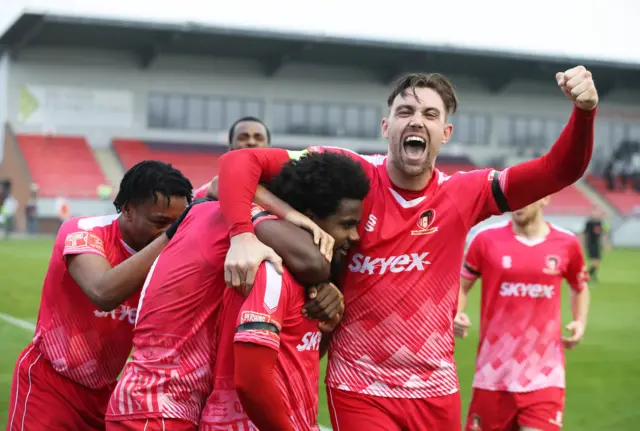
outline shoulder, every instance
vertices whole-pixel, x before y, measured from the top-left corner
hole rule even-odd
[[[548,223],[553,232],[556,237],[557,238],[565,243],[571,247],[581,247],[581,245],[578,236],[573,232],[569,230],[552,223]]]
[[[478,169],[467,171],[459,171],[452,174],[448,175],[439,170],[435,170],[438,176],[438,181],[440,184],[447,183],[451,184],[484,183],[484,182],[491,183],[495,177],[500,175],[500,171],[490,168]]]
[[[510,224],[510,220],[506,220],[500,222],[488,224],[476,229],[470,237],[469,240],[469,244],[479,243],[489,241],[495,237],[496,232],[501,232],[509,228]]]

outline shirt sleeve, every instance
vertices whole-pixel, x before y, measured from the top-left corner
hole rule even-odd
[[[197,199],[204,198],[206,197],[206,193],[208,189],[211,182],[209,182],[205,184],[198,188],[193,191],[193,200]]]
[[[482,269],[482,256],[483,252],[482,247],[482,234],[478,234],[471,240],[462,263],[460,276],[465,279],[473,281],[481,277]]]
[[[498,215],[509,210],[503,190],[504,173],[493,169],[483,169],[456,173],[449,181],[459,181],[460,187],[456,189],[456,194],[460,195],[451,197],[459,204],[458,208],[466,224],[467,230],[476,224],[494,215]]]
[[[289,290],[288,285],[283,279],[283,275],[278,273],[273,265],[268,262],[263,262],[257,273],[253,288],[244,303],[238,315],[236,334],[234,338],[234,342],[242,342],[251,343],[279,350],[280,344],[280,334],[287,311]]]
[[[63,256],[85,254],[95,254],[106,258],[104,242],[98,231],[84,231],[77,228],[66,235],[64,241]]]
[[[254,203],[251,208],[251,221],[254,228],[263,221],[268,220],[276,220],[279,218],[266,210],[262,207]]]
[[[565,278],[570,286],[574,291],[579,292],[586,288],[589,280],[589,273],[585,261],[582,249],[577,238],[573,238],[568,255],[570,260],[569,261],[566,269]]]

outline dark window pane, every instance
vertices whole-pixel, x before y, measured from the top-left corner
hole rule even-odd
[[[153,128],[160,128],[164,127],[166,108],[166,96],[161,94],[150,94],[148,98],[147,114],[148,120],[148,127]]]
[[[225,128],[224,121],[223,101],[218,98],[209,98],[207,104],[207,130],[224,130]]]
[[[184,96],[170,95],[168,98],[167,114],[165,127],[173,129],[185,129],[186,109],[186,101]]]
[[[379,137],[381,132],[381,122],[380,109],[373,107],[368,107],[363,109],[362,116],[363,137],[375,138]]]
[[[317,135],[321,136],[328,135],[329,133],[326,120],[326,106],[319,104],[310,104],[308,113],[309,119],[309,133],[313,135]]]
[[[262,113],[262,102],[255,100],[246,100],[244,106],[244,116],[250,116],[262,119],[263,114]]]
[[[285,134],[287,133],[287,123],[288,125],[287,116],[288,107],[286,102],[277,102],[273,104],[271,112],[271,117],[270,119],[272,127],[274,133]]]
[[[225,99],[226,127],[230,127],[234,122],[243,117],[243,103],[241,100],[231,99]]]
[[[190,96],[187,100],[187,114],[186,123],[187,129],[194,130],[205,130],[206,111],[205,113],[206,102],[204,98],[195,96]]]
[[[344,124],[344,120],[343,113],[344,111],[342,107],[338,105],[328,105],[326,116],[328,131],[329,136],[344,136],[345,132],[343,124]]]
[[[345,125],[346,135],[352,137],[357,137],[361,135],[360,109],[357,107],[347,106],[345,110]]]

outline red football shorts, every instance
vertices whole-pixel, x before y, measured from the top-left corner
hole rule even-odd
[[[7,431],[37,431],[48,430],[103,431],[105,427],[104,415],[113,387],[98,389],[88,388],[58,374],[35,346],[30,345],[21,353],[14,371],[8,414]]]
[[[332,425],[334,431],[428,431],[461,431],[461,416],[460,397],[459,393],[445,396],[419,399],[390,398],[365,395],[331,388],[327,388],[328,402]]]
[[[197,431],[197,426],[190,422],[176,419],[138,419],[122,421],[106,421],[106,431]]]
[[[516,431],[521,427],[528,427],[543,431],[557,431],[561,429],[565,398],[565,390],[561,388],[547,388],[523,393],[517,393],[502,391],[493,391],[478,389],[474,389],[466,424],[466,431]]]

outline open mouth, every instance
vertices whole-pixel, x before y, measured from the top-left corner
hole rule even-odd
[[[425,152],[426,148],[426,143],[425,139],[419,136],[411,135],[405,138],[403,142],[403,148],[406,155],[411,159],[418,159],[422,157]]]

